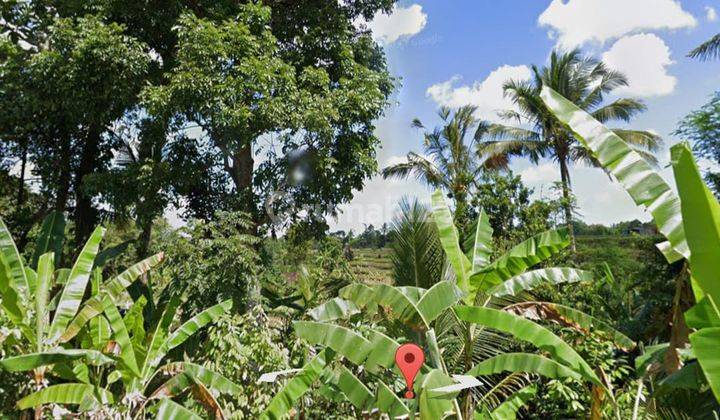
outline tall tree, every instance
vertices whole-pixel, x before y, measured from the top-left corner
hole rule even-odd
[[[460,226],[465,226],[470,215],[470,201],[476,190],[479,177],[483,170],[505,164],[503,157],[482,161],[478,160],[475,152],[476,142],[486,128],[486,124],[475,116],[477,108],[473,106],[464,106],[453,112],[450,108],[441,107],[438,113],[444,125],[428,131],[419,119],[415,119],[412,124],[416,128],[425,129],[423,146],[424,154],[409,152],[406,157],[406,161],[384,168],[382,172],[384,178],[405,178],[414,177],[433,189],[440,188],[455,202],[454,218]]]
[[[678,126],[675,134],[685,139],[692,141],[694,151],[698,156],[709,159],[720,164],[720,92],[716,92],[710,101],[699,109],[692,112],[682,119]],[[720,195],[720,173],[715,171],[710,170],[705,173],[705,180],[714,191],[716,195]]]
[[[17,106],[23,113],[14,112],[1,125],[0,137],[14,139],[33,153],[22,155],[32,162],[35,173],[40,177],[42,190],[53,198],[55,210],[63,211],[70,209],[73,214],[76,244],[83,244],[97,222],[98,210],[84,184],[87,176],[107,167],[112,157],[113,140],[109,133],[110,124],[124,114],[135,102],[151,60],[145,45],[125,35],[122,25],[104,22],[100,17],[92,15],[68,18],[35,14],[33,19],[26,19],[26,29],[33,36],[21,37],[13,46],[15,53],[3,56],[3,62],[17,71],[10,76],[13,80],[12,89],[16,94],[2,96],[3,108]]]
[[[549,158],[557,162],[560,170],[562,195],[566,222],[571,236],[573,251],[575,247],[572,220],[570,165],[574,162],[581,162],[597,167],[601,167],[590,152],[578,142],[573,133],[550,112],[541,99],[540,92],[544,85],[553,89],[588,112],[601,122],[614,120],[627,121],[647,107],[636,99],[621,98],[604,104],[605,96],[617,88],[628,84],[627,79],[621,74],[606,67],[601,61],[583,56],[578,49],[568,52],[552,51],[547,67],[532,66],[532,79],[528,81],[509,80],[504,86],[505,93],[515,105],[515,109],[501,112],[501,117],[518,125],[490,124],[479,149],[483,153],[500,158],[507,162],[511,156],[526,156],[536,165],[540,158]],[[657,135],[647,131],[617,129],[613,130],[646,157],[654,161],[652,153],[662,142]]]
[[[352,21],[362,13],[375,13],[383,2],[369,2],[365,9],[357,9],[363,2],[347,5],[331,2],[315,7],[298,8],[294,5],[266,2],[277,9],[250,2],[239,5],[235,13],[219,20],[188,12],[180,17],[177,28],[178,43],[175,68],[168,74],[167,83],[151,86],[145,93],[146,104],[153,115],[167,115],[201,127],[212,143],[212,152],[220,156],[223,168],[232,181],[232,207],[251,214],[256,226],[278,223],[303,222],[325,225],[322,216],[335,213],[337,205],[350,199],[352,194],[375,169],[375,150],[378,140],[373,133],[373,120],[381,115],[392,87],[381,51],[368,35],[355,28]],[[288,217],[271,218],[284,212]]]

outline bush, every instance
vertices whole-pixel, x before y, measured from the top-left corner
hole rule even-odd
[[[243,388],[243,392],[230,396],[220,397],[220,404],[236,419],[257,418],[279,388],[279,384],[257,383],[261,373],[288,369],[288,355],[281,332],[269,326],[269,320],[260,306],[257,306],[244,315],[226,315],[208,329],[208,337],[200,355],[199,363],[235,382]]]

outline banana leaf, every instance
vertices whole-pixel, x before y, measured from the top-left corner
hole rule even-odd
[[[347,328],[331,324],[302,321],[295,321],[293,326],[297,336],[315,345],[320,344],[330,348],[346,358],[351,362],[357,365],[363,364],[372,349],[369,341],[359,334]]]
[[[537,388],[536,385],[530,385],[517,391],[507,398],[508,399],[490,413],[490,418],[493,420],[515,420],[517,417],[517,412],[535,396],[537,392]]]
[[[472,262],[471,272],[476,272],[489,264],[492,253],[493,237],[493,230],[489,222],[489,218],[483,209],[481,209],[476,224],[476,230],[474,240]]]
[[[164,253],[161,252],[145,259],[133,265],[111,280],[103,285],[101,294],[88,299],[75,317],[62,335],[60,342],[67,342],[75,336],[88,321],[103,312],[103,300],[106,295],[111,297],[114,301],[118,301],[121,296],[125,291],[137,278],[146,273],[164,260]]]
[[[524,272],[529,268],[549,258],[568,246],[570,242],[567,233],[564,229],[543,232],[526,240],[515,246],[488,266],[473,274],[470,278],[470,284],[473,291],[485,291],[515,276]]]
[[[544,268],[526,272],[515,276],[490,289],[487,293],[497,297],[501,297],[509,295],[514,296],[521,292],[530,290],[542,284],[547,283],[551,284],[572,283],[587,281],[591,281],[593,276],[592,272],[570,268]]]
[[[327,322],[339,319],[346,319],[355,314],[359,313],[360,309],[352,302],[341,298],[334,298],[308,311],[309,316],[316,321],[321,322]]]
[[[51,385],[25,397],[19,400],[16,405],[18,409],[23,410],[46,404],[74,404],[78,405],[83,404],[88,396],[101,404],[110,404],[114,402],[113,394],[104,389],[89,384],[79,383],[67,383],[65,384]]]
[[[587,363],[579,354],[560,338],[549,330],[533,322],[519,316],[491,308],[460,306],[455,308],[457,316],[462,320],[475,323],[504,332],[513,336],[520,340],[526,341],[531,343],[540,349],[547,352],[557,361],[564,364],[579,373],[585,378],[598,385],[602,386],[600,380]]]
[[[658,246],[670,262],[674,262],[681,256],[687,259],[691,256],[686,238],[680,208],[680,200],[671,188],[643,157],[635,151],[616,134],[594,118],[558,93],[544,85],[540,96],[545,104],[560,121],[568,125],[580,143],[588,149],[603,167],[619,181],[637,205],[642,206],[650,212],[659,230],[669,240],[669,245]]]
[[[9,319],[16,325],[20,325],[24,323],[24,316],[26,312],[17,292],[8,276],[9,271],[8,270],[4,259],[2,255],[0,255],[0,297],[2,301],[2,308]]]
[[[505,353],[484,360],[476,365],[465,374],[472,376],[479,376],[492,375],[506,372],[510,372],[514,373],[518,372],[535,373],[553,379],[566,378],[581,379],[580,373],[553,360],[540,355],[525,353]]]
[[[260,417],[262,419],[269,419],[278,420],[284,417],[296,403],[298,399],[308,391],[312,385],[320,376],[334,356],[334,352],[327,348],[322,351],[303,367],[302,371],[299,373],[284,386],[280,392],[274,396]]]
[[[52,251],[39,256],[37,264],[38,270],[38,282],[35,297],[35,312],[37,349],[40,353],[43,349],[43,342],[49,321],[49,311],[47,307],[49,296],[49,292],[52,282],[52,278],[54,271],[54,255]]]
[[[44,218],[39,235],[36,241],[34,255],[32,261],[32,267],[37,269],[40,256],[48,252],[53,252],[59,261],[61,257],[64,240],[64,232],[66,223],[64,216],[61,212],[53,211]]]
[[[613,341],[616,346],[626,351],[634,349],[636,345],[630,338],[618,331],[609,324],[583,312],[570,307],[554,303],[548,302],[527,301],[505,307],[502,310],[534,320],[543,320],[553,322],[566,327],[572,328],[580,332],[586,333],[592,329],[603,332],[611,336]]]
[[[378,367],[388,368],[392,368],[395,364],[394,356],[399,344],[394,340],[386,335],[374,330],[370,330],[367,332],[369,343],[369,352],[364,363],[364,368],[370,372],[374,372],[378,370]]]
[[[115,339],[120,348],[120,358],[124,364],[134,376],[139,377],[140,373],[135,353],[125,324],[112,299],[106,296],[104,300],[104,312],[110,324]]]
[[[713,304],[712,300],[706,296],[698,303],[684,313],[685,320],[688,327],[697,329],[715,327],[720,327],[720,312]]]
[[[354,406],[360,410],[365,410],[369,409],[374,401],[374,395],[370,389],[365,386],[351,371],[344,366],[339,365],[337,369],[337,379],[334,384],[342,391],[348,401],[350,401]]]
[[[706,301],[705,308],[715,311],[715,317],[720,318],[719,306],[720,302],[720,282],[718,282],[718,261],[720,261],[720,205],[703,181],[689,147],[684,144],[677,144],[671,150],[674,173],[681,201],[681,206],[684,224],[684,231],[690,251],[690,267],[694,284],[699,286],[704,297],[700,302]],[[716,399],[720,402],[720,357],[717,350],[720,339],[720,327],[701,328],[690,335],[690,341],[694,352]],[[691,313],[691,322],[693,315],[697,315],[697,311]]]
[[[429,328],[431,323],[447,309],[451,307],[461,300],[464,294],[454,283],[447,281],[440,281],[424,293],[417,304],[417,311],[425,322],[427,328]]]
[[[718,354],[718,343],[720,343],[720,327],[714,327],[712,328],[705,328],[690,334],[689,338],[695,355],[715,396],[716,400],[720,400],[720,357]]]
[[[164,372],[186,372],[209,389],[222,394],[240,394],[244,389],[225,377],[215,372],[200,365],[188,362],[175,362],[163,366],[160,370]]]
[[[202,311],[184,323],[178,328],[172,332],[162,347],[161,352],[164,354],[181,344],[200,329],[212,322],[218,319],[232,308],[232,299],[227,300]]]
[[[190,410],[176,403],[168,398],[161,399],[157,407],[157,411],[155,415],[155,420],[201,420],[202,418]]]
[[[18,297],[18,307],[23,308],[22,301],[28,300],[27,295],[29,290],[29,286],[24,265],[13,239],[2,219],[0,219],[0,268],[3,272],[0,276],[0,285],[4,294],[8,288],[12,288]]]
[[[56,349],[38,353],[32,353],[0,359],[0,367],[11,372],[29,371],[42,366],[64,363],[69,363],[73,361],[82,359],[85,363],[96,366],[113,363],[113,359],[96,350],[72,349]]]
[[[152,333],[152,337],[147,349],[145,356],[142,362],[141,375],[143,379],[149,379],[154,373],[155,369],[161,361],[162,357],[158,357],[161,349],[168,335],[170,326],[171,325],[180,302],[178,297],[173,297],[166,305],[160,319],[155,326]]]
[[[672,147],[671,151],[673,163],[673,169],[681,201],[681,205],[684,227],[684,231],[691,254],[689,261],[693,279],[700,287],[706,296],[710,298],[715,308],[720,307],[720,281],[718,281],[718,261],[720,261],[720,205],[704,182],[688,146],[682,143]]]
[[[72,268],[67,281],[60,296],[56,310],[49,331],[49,341],[52,342],[58,341],[71,320],[77,312],[79,307],[92,271],[94,260],[99,248],[99,245],[105,233],[105,229],[101,227],[97,227],[86,243]]]
[[[452,267],[456,275],[458,285],[461,290],[466,293],[469,291],[468,277],[471,267],[471,263],[463,252],[460,245],[458,232],[455,226],[452,215],[441,190],[436,190],[432,196],[433,217],[438,228],[441,244]]]
[[[395,392],[390,389],[387,385],[382,382],[378,382],[378,385],[376,393],[376,406],[381,412],[389,414],[391,418],[402,416],[406,416],[410,414],[410,410],[401,399],[398,398]]]
[[[446,414],[454,412],[453,404],[452,400],[437,398],[433,398],[431,390],[440,387],[453,384],[455,382],[440,369],[434,369],[422,377],[420,385],[419,402],[420,420],[432,420],[445,418]]]

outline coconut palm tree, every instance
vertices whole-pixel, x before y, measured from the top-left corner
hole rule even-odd
[[[527,81],[508,80],[504,86],[505,95],[511,99],[517,109],[502,111],[499,115],[505,120],[516,125],[489,124],[484,133],[484,139],[479,143],[478,152],[496,162],[508,162],[511,156],[526,156],[536,165],[540,158],[550,158],[559,164],[564,210],[573,250],[575,246],[572,222],[571,181],[569,167],[572,162],[581,162],[600,167],[597,161],[588,150],[579,143],[571,131],[550,112],[539,96],[543,85],[550,87],[604,123],[613,120],[628,121],[636,114],[646,109],[642,102],[634,99],[620,98],[604,105],[605,96],[618,87],[627,85],[627,79],[620,73],[610,70],[599,60],[582,56],[579,50],[567,52],[552,51],[548,65],[542,68],[532,67],[533,78]],[[650,160],[655,161],[652,153],[662,142],[656,134],[644,131],[618,129],[614,131]]]
[[[475,116],[477,108],[473,106],[464,106],[453,112],[449,107],[441,107],[437,113],[445,124],[430,131],[417,118],[413,120],[412,126],[424,130],[424,154],[413,152],[408,153],[404,162],[389,166],[383,169],[382,174],[385,179],[393,177],[406,178],[413,176],[433,189],[441,189],[455,203],[454,219],[462,226],[469,215],[469,199],[475,190],[475,182],[482,171],[488,167],[503,166],[507,162],[496,162],[498,159],[502,161],[504,157],[499,157],[493,160],[478,160],[474,152],[477,140],[484,131],[487,124]]]

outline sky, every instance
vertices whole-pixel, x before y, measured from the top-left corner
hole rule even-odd
[[[553,49],[580,48],[585,54],[601,59],[612,68],[622,72],[628,77],[629,85],[615,92],[616,96],[642,99],[649,109],[627,124],[631,128],[652,130],[662,136],[665,145],[658,155],[664,176],[672,185],[672,174],[669,168],[669,146],[682,140],[671,135],[680,119],[709,100],[711,94],[720,87],[720,61],[700,61],[686,57],[688,52],[720,31],[720,0],[502,0],[400,1],[390,15],[380,15],[367,24],[376,40],[385,47],[389,68],[398,85],[386,114],[377,123],[376,133],[383,144],[378,153],[379,168],[402,161],[409,151],[422,152],[422,132],[410,126],[416,116],[429,128],[441,124],[436,112],[441,105],[456,107],[468,104],[478,106],[478,117],[498,122],[497,111],[511,107],[503,96],[501,86],[505,80],[529,78],[531,65],[543,65]],[[362,230],[365,224],[380,225],[391,220],[402,196],[412,196],[428,203],[432,191],[415,180],[385,180],[376,175],[345,206],[337,219],[329,218],[331,230]],[[635,206],[629,196],[600,169],[574,166],[571,173],[580,218],[587,223],[609,224],[632,219],[649,220],[649,216]],[[514,158],[510,166],[534,192],[534,198],[551,197],[550,186],[559,179],[559,170],[551,161],[541,161],[537,166],[522,158]]]

